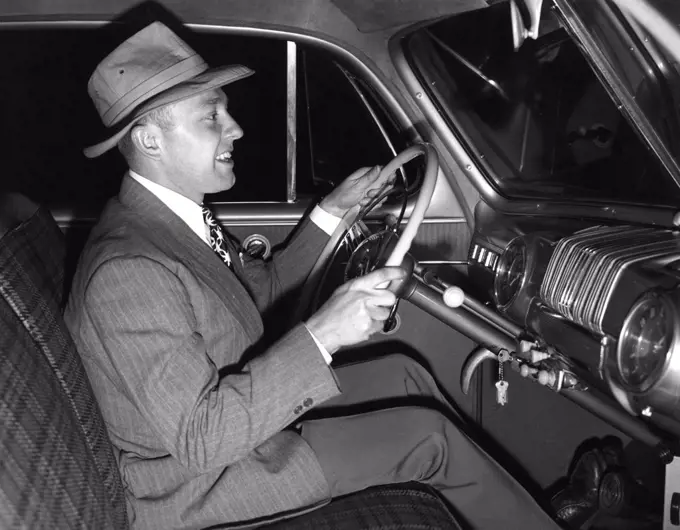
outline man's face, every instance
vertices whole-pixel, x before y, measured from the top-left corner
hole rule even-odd
[[[220,192],[231,188],[235,182],[231,155],[235,140],[243,137],[243,131],[227,111],[227,99],[222,89],[215,89],[174,104],[172,110],[174,126],[167,130],[162,131],[162,145],[161,161],[166,176],[176,189],[191,199],[201,202],[204,194]]]

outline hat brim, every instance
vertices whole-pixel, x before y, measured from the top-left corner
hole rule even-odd
[[[226,85],[250,76],[254,71],[242,65],[231,65],[220,67],[212,68],[186,81],[180,83],[164,91],[134,108],[123,120],[106,130],[105,139],[83,150],[86,157],[93,158],[100,156],[115,146],[137,121],[152,111],[169,104],[175,103],[194,96],[206,91]]]

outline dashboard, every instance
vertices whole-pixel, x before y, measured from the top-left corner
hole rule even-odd
[[[541,345],[582,388],[592,387],[611,395],[626,412],[676,434],[680,431],[680,242],[680,231],[648,227],[594,224],[583,220],[553,219],[503,216],[481,202],[476,211],[476,231],[472,239],[468,258],[471,282],[482,288],[488,303],[509,320],[522,327],[527,339]]]

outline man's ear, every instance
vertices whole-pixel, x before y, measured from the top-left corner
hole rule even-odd
[[[161,134],[161,129],[156,125],[152,123],[147,123],[149,124],[138,125],[133,128],[131,132],[131,139],[136,149],[141,154],[146,157],[154,159],[159,159],[161,152],[162,141]]]

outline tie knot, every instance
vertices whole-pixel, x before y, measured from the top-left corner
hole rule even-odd
[[[225,235],[220,226],[215,220],[213,215],[209,208],[205,206],[202,206],[202,211],[205,222],[209,230],[209,243],[212,248],[229,267],[231,267],[231,258],[229,254],[229,250],[228,245],[225,239]]]
[[[213,214],[209,208],[205,206],[202,206],[202,211],[204,220],[207,225],[212,227],[216,225]]]

